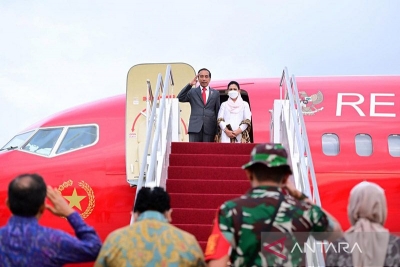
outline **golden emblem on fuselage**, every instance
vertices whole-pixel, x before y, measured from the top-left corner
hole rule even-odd
[[[323,110],[323,107],[318,107],[316,106],[322,103],[324,99],[323,95],[321,91],[319,91],[315,94],[313,94],[309,96],[308,95],[305,91],[300,91],[299,94],[300,104],[304,115],[314,115],[314,114]]]
[[[91,187],[84,181],[78,182],[79,188],[79,193],[76,187],[72,187],[74,182],[71,180],[69,180],[58,186],[57,190],[61,193],[64,198],[69,202],[69,206],[77,209],[83,219],[87,218],[92,212],[95,206],[95,198],[94,193]],[[82,206],[86,206],[86,208],[82,213]],[[81,195],[83,190],[87,195]],[[81,204],[82,201],[85,204]]]

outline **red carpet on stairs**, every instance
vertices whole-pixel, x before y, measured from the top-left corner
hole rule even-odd
[[[207,240],[211,232],[212,223],[218,208],[224,201],[237,197],[246,192],[250,187],[250,183],[247,179],[244,171],[240,167],[249,161],[251,149],[257,144],[232,144],[210,143],[195,143],[181,142],[177,143],[172,143],[171,150],[166,187],[171,197],[171,206],[173,210],[172,217],[172,224],[182,229],[195,235],[204,251]]]

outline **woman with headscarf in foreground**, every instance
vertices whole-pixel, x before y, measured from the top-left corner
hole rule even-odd
[[[400,266],[400,239],[396,236],[390,234],[388,230],[383,225],[387,217],[387,208],[384,190],[376,184],[364,181],[358,184],[351,190],[348,207],[348,214],[352,227],[346,231],[344,238],[339,239],[327,248],[326,266],[357,266],[361,267],[368,266]]]
[[[235,81],[231,81],[228,85],[227,89],[229,97],[228,100],[222,103],[219,111],[218,116],[217,123],[219,127],[219,130],[215,139],[216,142],[227,143],[250,143],[250,136],[249,134],[251,126],[251,112],[248,103],[242,99],[241,92],[239,84]]]

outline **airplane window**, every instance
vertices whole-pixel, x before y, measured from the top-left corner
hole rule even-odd
[[[51,128],[47,129],[42,129],[38,130],[28,143],[22,148],[23,150],[47,156],[50,155],[50,154],[60,135],[62,131],[62,128]]]
[[[10,140],[7,144],[0,149],[0,151],[8,149],[9,150],[15,149],[24,144],[33,132],[33,130],[31,131],[17,135]]]
[[[360,156],[370,156],[372,153],[372,139],[370,135],[366,134],[357,134],[355,137],[356,153]]]
[[[56,153],[57,154],[63,153],[69,151],[84,147],[85,147],[92,144],[96,141],[97,137],[97,127],[93,126],[85,126],[81,127],[73,127],[69,128]]]
[[[328,156],[335,156],[339,154],[339,139],[337,135],[329,133],[330,134],[323,134],[322,137],[322,149],[324,154]]]
[[[391,156],[396,157],[400,157],[400,135],[396,135],[398,134],[394,135],[390,135],[388,138],[389,152]]]

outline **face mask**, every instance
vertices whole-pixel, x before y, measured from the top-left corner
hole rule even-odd
[[[228,94],[231,99],[234,99],[238,97],[238,91],[230,90]]]

